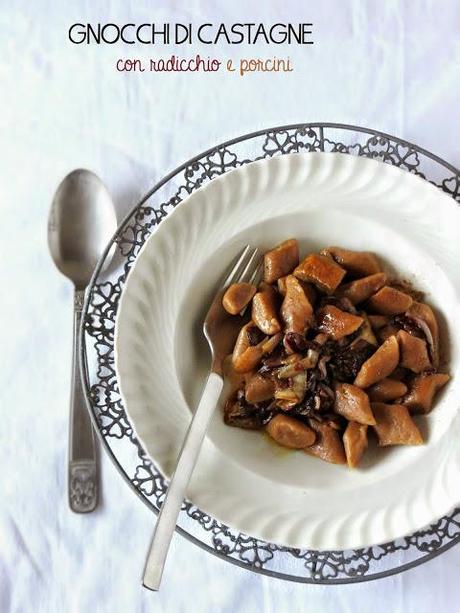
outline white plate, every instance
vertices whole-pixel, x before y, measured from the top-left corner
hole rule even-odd
[[[116,368],[123,401],[132,424],[147,453],[166,476],[170,476],[193,409],[199,397],[210,355],[199,331],[210,299],[230,261],[245,243],[267,249],[287,237],[297,236],[304,252],[333,244],[376,252],[388,266],[426,292],[428,301],[438,309],[450,374],[456,374],[459,357],[458,339],[460,271],[460,213],[455,201],[424,180],[390,165],[344,154],[312,153],[286,155],[248,164],[211,181],[182,202],[146,242],[129,275],[118,310],[115,345]],[[434,411],[426,418],[418,418],[427,442],[421,447],[372,448],[360,470],[328,464],[303,453],[282,450],[261,433],[226,427],[217,409],[188,491],[188,498],[202,510],[245,533],[287,546],[317,549],[347,549],[385,542],[415,531],[450,511],[459,501],[460,454],[459,449],[460,419],[458,415],[459,379],[455,376],[438,398]],[[447,339],[446,322],[450,322],[451,338]]]

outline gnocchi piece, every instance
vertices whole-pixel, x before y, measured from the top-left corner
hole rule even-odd
[[[397,334],[397,338],[399,343],[400,355],[400,362],[401,366],[410,370],[415,373],[420,373],[432,367],[428,352],[426,342],[422,339],[412,335],[401,329]]]
[[[353,468],[357,467],[368,445],[367,432],[368,427],[366,424],[358,423],[354,421],[350,421],[347,426],[343,435],[343,441],[348,467]]]
[[[289,275],[286,279],[286,293],[281,308],[281,316],[284,323],[286,332],[295,332],[300,334],[304,334],[311,324],[313,315],[313,308],[309,300],[306,295],[304,290],[299,281],[296,277]]]
[[[380,446],[399,445],[419,445],[423,443],[423,439],[419,429],[411,417],[406,406],[399,404],[388,404],[376,402],[371,405],[377,423],[373,427],[377,435]]]
[[[343,311],[332,305],[328,305],[321,309],[318,313],[317,319],[318,323],[318,329],[335,340],[340,339],[355,332],[362,325],[364,321],[362,317]]]
[[[339,433],[335,428],[330,425],[310,419],[309,422],[311,428],[316,432],[317,438],[314,444],[305,448],[305,452],[318,457],[325,461],[335,464],[346,464],[346,458],[343,443]]]
[[[343,279],[346,273],[345,269],[341,267],[331,258],[327,256],[319,254],[311,254],[304,259],[295,269],[293,274],[300,279],[304,281],[311,282],[321,290],[329,294],[335,291]]]
[[[259,329],[266,335],[273,335],[279,333],[281,330],[281,326],[278,318],[277,297],[275,291],[271,286],[255,294],[252,303],[252,319]]]
[[[381,272],[381,268],[377,258],[372,252],[360,252],[343,249],[339,247],[333,246],[320,251],[320,253],[331,257],[348,272],[353,276],[358,277],[364,277]]]
[[[245,398],[248,403],[252,404],[256,404],[273,398],[275,391],[275,385],[274,381],[259,374],[254,374],[247,380],[245,388]]]
[[[367,425],[373,425],[376,423],[371,408],[368,395],[361,389],[351,384],[343,383],[337,383],[335,387],[335,399],[334,408],[335,412],[344,417],[349,421],[352,421]]]
[[[387,315],[393,315],[405,312],[411,307],[413,300],[411,296],[393,287],[386,285],[369,298],[367,302],[367,307],[378,314]]]
[[[271,284],[275,282],[280,278],[290,273],[299,264],[299,254],[298,243],[296,239],[290,239],[285,241],[272,250],[265,253],[264,260],[264,282]]]
[[[415,378],[407,395],[403,400],[403,404],[409,409],[411,413],[419,413],[426,414],[431,411],[433,400],[436,394],[450,379],[449,375],[438,373],[431,375],[419,376]]]
[[[370,400],[374,402],[390,402],[401,398],[406,394],[408,389],[406,384],[392,378],[386,378],[366,389]]]
[[[280,445],[293,449],[304,449],[314,444],[316,436],[315,432],[309,427],[301,422],[286,415],[279,414],[272,418],[266,427],[267,434]]]
[[[399,345],[395,336],[390,336],[377,350],[361,367],[353,384],[362,388],[366,388],[376,383],[389,376],[395,369],[398,365],[399,361]]]
[[[387,275],[384,273],[375,273],[375,274],[355,280],[340,287],[339,295],[349,299],[353,305],[363,302],[372,296],[376,292],[384,286],[387,281]]]
[[[317,297],[317,292],[314,286],[310,283],[298,280],[305,294],[311,305],[315,304]],[[279,293],[284,297],[286,294],[286,282],[288,275],[279,279],[277,283]]]
[[[222,302],[225,309],[229,314],[235,315],[241,312],[252,300],[256,292],[255,286],[249,283],[241,283],[231,284],[224,294]]]

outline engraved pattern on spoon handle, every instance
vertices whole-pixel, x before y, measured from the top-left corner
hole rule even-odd
[[[78,359],[79,351],[79,330],[81,321],[84,298],[84,290],[76,290],[74,297],[73,355],[72,364],[71,400],[70,409],[69,434],[68,485],[68,499],[70,508],[76,513],[84,513],[92,511],[96,508],[98,500],[98,462],[94,434],[84,395]]]

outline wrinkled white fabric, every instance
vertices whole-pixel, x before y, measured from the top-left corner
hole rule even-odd
[[[260,128],[302,121],[332,121],[367,125],[414,141],[460,167],[460,37],[460,4],[454,0],[439,3],[434,0],[327,0],[309,3],[295,0],[252,2],[112,0],[57,3],[50,0],[0,2],[0,215],[1,326],[0,381],[0,612],[41,611],[275,612],[290,611],[337,613],[353,611],[458,612],[460,552],[458,547],[414,570],[385,580],[348,586],[306,586],[263,577],[235,567],[204,552],[176,535],[159,595],[141,589],[140,579],[154,518],[121,479],[106,457],[102,457],[103,499],[98,511],[88,516],[76,516],[67,509],[65,479],[70,367],[72,289],[54,269],[47,252],[46,223],[49,205],[57,183],[71,169],[85,165],[100,175],[113,193],[120,218],[157,179],[193,155],[221,141]],[[314,21],[314,46],[275,49],[276,56],[289,55],[295,68],[293,73],[248,75],[117,73],[112,66],[118,57],[169,56],[172,49],[68,44],[67,29],[72,22],[100,21],[173,22]],[[195,48],[180,51],[227,58],[247,55],[269,57],[274,51],[261,47]]]

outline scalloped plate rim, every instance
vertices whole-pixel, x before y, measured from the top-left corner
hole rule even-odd
[[[444,194],[434,186],[421,178],[397,167],[372,159],[357,157],[342,153],[316,153],[295,153],[272,157],[256,161],[234,169],[213,179],[208,183],[200,187],[178,204],[175,208],[147,239],[137,255],[136,259],[131,268],[120,298],[116,319],[114,344],[115,354],[115,367],[121,398],[132,427],[148,456],[152,457],[144,440],[136,425],[136,421],[129,412],[129,404],[125,395],[119,368],[119,324],[124,308],[125,297],[129,291],[130,283],[137,266],[152,240],[167,221],[177,217],[185,205],[198,194],[212,189],[213,184],[228,180],[229,176],[255,165],[263,165],[279,159],[286,160],[290,157],[309,156],[344,156],[352,158],[358,164],[363,163],[377,164],[403,175],[409,175],[414,179],[422,184],[427,189],[431,189],[447,201],[453,202],[448,195]],[[263,529],[260,533],[253,525],[250,531],[220,516],[211,510],[208,504],[202,504],[192,499],[192,503],[216,518],[244,532],[271,542],[275,542],[281,545],[299,547],[298,541],[294,543],[272,538]],[[323,547],[306,543],[300,546],[317,549],[341,549],[356,548],[378,544],[374,541],[370,542],[357,541],[351,545],[342,545]],[[430,521],[434,521],[454,508],[459,502],[455,502]],[[399,538],[408,533],[393,533],[387,540]],[[427,526],[426,522],[419,525],[414,525],[412,532]],[[163,467],[156,461],[152,460],[164,475]]]

